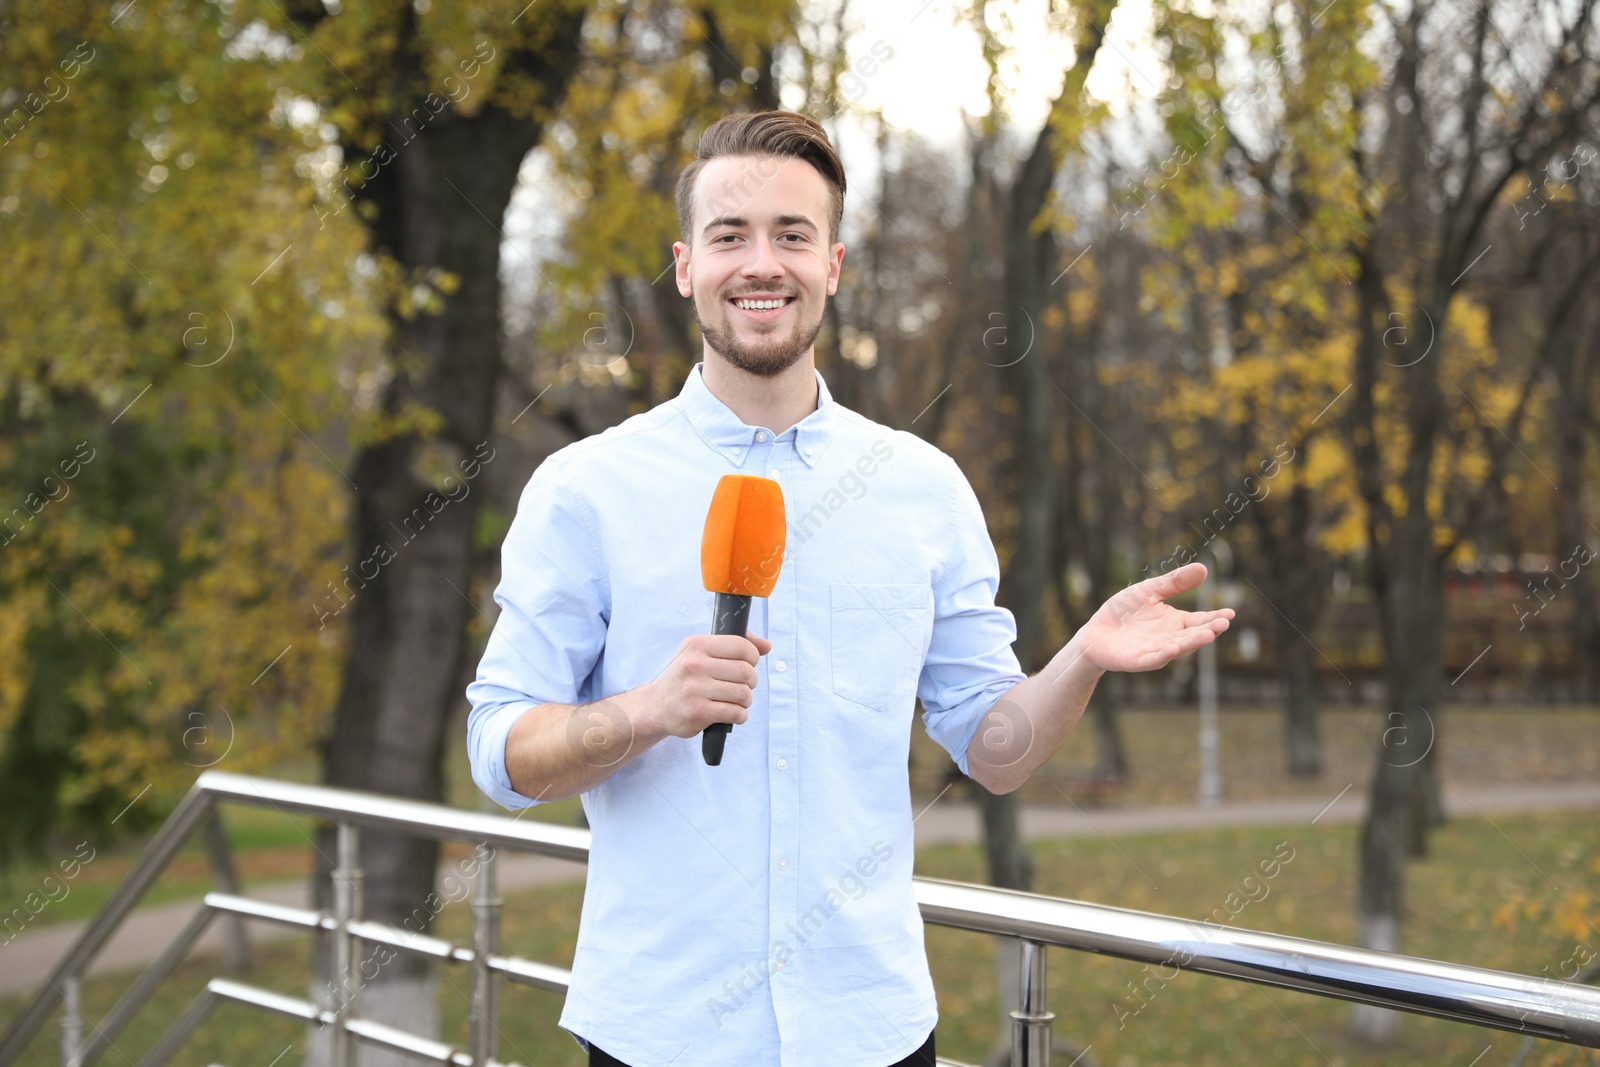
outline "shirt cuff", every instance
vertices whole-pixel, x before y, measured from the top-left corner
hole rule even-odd
[[[473,750],[479,757],[472,760],[472,778],[484,794],[507,809],[518,810],[549,801],[532,799],[513,789],[506,764],[506,742],[511,730],[522,715],[537,704],[510,704],[482,717],[473,744]]]
[[[1023,674],[1009,675],[979,691],[952,710],[948,722],[962,724],[960,731],[952,740],[952,755],[955,763],[963,775],[972,778],[969,766],[969,747],[992,708],[1012,688],[1027,677]]]

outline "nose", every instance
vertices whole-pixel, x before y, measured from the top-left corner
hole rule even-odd
[[[781,276],[783,270],[769,242],[764,239],[750,242],[751,251],[742,266],[741,276],[752,279],[769,279]]]

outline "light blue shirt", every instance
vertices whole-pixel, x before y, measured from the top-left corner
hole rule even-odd
[[[1025,677],[1013,650],[1015,617],[994,603],[1000,571],[978,500],[955,461],[913,434],[883,426],[837,404],[816,372],[819,408],[781,434],[746,424],[708,390],[697,363],[677,398],[551,454],[530,477],[503,545],[498,617],[468,695],[470,760],[476,785],[507,809],[536,802],[512,789],[504,759],[512,723],[541,702],[587,703],[649,683],[666,668],[687,636],[710,632],[713,595],[702,587],[699,541],[719,477],[736,471],[778,480],[787,510],[787,545],[774,594],[752,600],[749,630],[770,640],[746,723],[733,726],[720,767],[704,764],[700,738],[667,737],[580,797],[591,828],[591,848],[571,982],[558,1025],[634,1067],[724,1067],[728,1065],[887,1067],[921,1047],[939,1018],[912,884],[913,838],[907,759],[916,697],[928,732],[967,774],[967,747],[993,702]]]

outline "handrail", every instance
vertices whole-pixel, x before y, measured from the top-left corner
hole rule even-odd
[[[1018,1064],[1048,1063],[1050,1013],[1044,1010],[1044,945],[1054,945],[1556,1040],[1600,1049],[1600,990],[1551,980],[1016,891],[919,877],[912,881],[924,921],[1022,940],[1025,1000],[1016,1018]],[[115,891],[0,1041],[0,1067],[9,1067],[196,827],[220,801],[272,807],[280,811],[447,840],[464,840],[576,861],[587,860],[590,831],[368,793],[205,770]],[[450,948],[448,958],[476,966],[482,1004],[493,1005],[492,972],[548,988],[564,988],[565,972],[556,967],[494,955],[492,937],[472,949]],[[360,929],[367,938],[381,932],[354,915],[337,918],[215,893],[207,895],[206,912],[239,914],[312,928]],[[350,1033],[366,1037],[382,1029],[368,1020],[344,1019]],[[112,1012],[123,1021],[138,1007],[132,990]],[[408,934],[416,948],[438,956],[446,950],[432,940]],[[153,963],[137,985],[152,985],[162,977]],[[183,1023],[195,1025],[203,1011],[198,1001]],[[176,962],[171,948],[157,964]],[[235,985],[212,986],[212,998]],[[204,920],[196,920],[189,932],[196,937]]]
[[[924,921],[1218,976],[1552,1039],[1588,1047],[1600,1047],[1600,990],[1541,978],[1198,921],[1010,890],[916,877],[914,884]]]

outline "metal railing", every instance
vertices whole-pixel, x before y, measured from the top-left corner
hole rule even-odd
[[[459,1048],[359,1016],[359,982],[331,1008],[216,977],[140,1061],[140,1067],[163,1064],[220,1003],[236,1003],[332,1029],[334,1067],[352,1067],[358,1040],[454,1067],[505,1067],[496,1054],[497,979],[564,993],[571,975],[566,969],[499,953],[500,898],[496,894],[496,850],[503,848],[581,862],[587,860],[589,831],[365,793],[208,771],[201,775],[107,902],[0,1040],[0,1067],[13,1064],[58,1004],[63,1006],[60,1061],[67,1067],[93,1065],[216,916],[234,916],[334,934],[336,972],[343,980],[364,941],[470,968],[470,1047]],[[926,922],[1019,939],[1021,949],[1020,1004],[1013,1012],[1013,1067],[1049,1067],[1053,1015],[1046,1002],[1046,946],[1055,946],[1267,985],[1600,1049],[1600,991],[1586,986],[965,883],[915,878],[914,889]],[[333,912],[269,904],[232,893],[212,892],[167,949],[144,970],[86,1040],[79,993],[87,967],[195,829],[210,817],[217,803],[244,803],[330,820],[338,825]],[[363,826],[490,847],[480,861],[473,898],[471,948],[362,919],[358,847]]]

